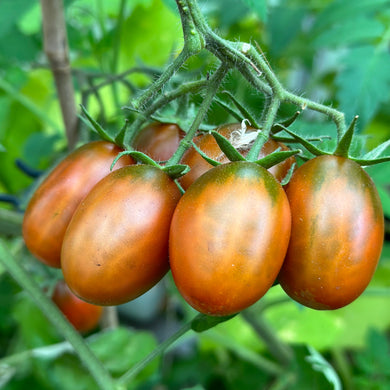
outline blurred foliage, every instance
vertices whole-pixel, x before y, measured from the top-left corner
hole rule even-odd
[[[264,343],[242,317],[238,316],[196,337],[185,337],[175,350],[140,373],[130,389],[265,389],[331,389],[335,387],[325,374],[328,368],[316,354],[309,355],[308,344],[333,364],[337,372],[329,375],[341,378],[346,390],[389,390],[389,339],[390,247],[387,241],[375,277],[362,297],[347,307],[331,312],[319,312],[304,308],[287,299],[279,287],[274,287],[253,309],[270,324],[282,341],[292,346],[295,356],[294,365],[277,379],[259,368],[259,355],[272,359]],[[282,83],[295,93],[333,106],[345,112],[348,121],[358,114],[356,148],[367,151],[390,138],[390,0],[199,0],[202,10],[213,28],[223,37],[259,45]],[[183,45],[180,21],[174,0],[65,0],[66,19],[77,100],[108,130],[117,132],[133,114],[121,109],[156,77]],[[0,8],[0,144],[5,148],[0,153],[0,192],[20,199],[21,209],[36,180],[28,174],[29,169],[42,171],[51,167],[65,151],[66,143],[55,87],[42,48],[40,4],[38,0],[1,0]],[[94,389],[94,382],[54,329],[9,276],[0,269],[0,387],[9,390],[26,389]],[[113,375],[118,376],[153,349],[162,333],[135,329],[138,324],[129,326],[123,318],[123,326],[114,331],[97,330],[88,336],[88,342]],[[260,117],[265,100],[233,71],[224,84],[256,117]],[[157,326],[164,327],[192,317],[194,313],[178,295],[168,277],[167,309],[155,319]],[[318,113],[305,111],[292,128],[303,135],[336,135],[333,123]],[[199,57],[189,60],[184,69],[176,75],[172,83],[177,86],[184,80],[200,78],[215,68],[215,59],[202,52]],[[177,102],[157,113],[161,118],[179,123],[185,131],[202,97],[195,95],[181,107]],[[386,217],[390,219],[390,162],[366,169],[378,187]],[[10,247],[42,285],[53,276],[25,252],[20,237],[9,240]],[[213,105],[204,126],[213,126],[234,120],[219,105]],[[290,115],[298,108],[284,104],[280,111],[281,119]],[[82,142],[96,136],[81,122]],[[9,365],[1,361],[8,356],[17,356],[17,361]],[[42,354],[26,356],[23,351],[41,350]],[[315,369],[308,356],[314,356],[320,370]],[[5,202],[4,208],[15,208]]]

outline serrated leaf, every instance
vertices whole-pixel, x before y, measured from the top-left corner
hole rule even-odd
[[[245,159],[234,147],[227,139],[216,131],[211,131],[211,134],[215,139],[218,145],[222,151],[230,161],[245,161]]]
[[[264,22],[267,20],[267,1],[265,0],[243,0],[248,6],[251,10],[253,12],[258,16],[258,18]]]
[[[380,38],[382,36],[385,29],[384,25],[379,21],[363,15],[356,18],[349,18],[337,24],[332,26],[324,31],[316,37],[313,42],[315,48],[338,46],[345,46],[349,44],[356,43],[362,44],[361,42]]]
[[[347,118],[351,118],[357,114],[359,115],[361,126],[363,128],[379,109],[381,103],[387,101],[390,97],[390,53],[385,50],[380,50],[370,46],[362,46],[351,49],[344,60],[344,68],[336,78],[336,84],[338,88],[336,95],[340,102],[340,109],[345,113]]]
[[[227,321],[236,316],[236,314],[228,316],[218,317],[214,316],[210,316],[203,314],[199,314],[192,320],[191,325],[191,329],[195,331],[196,332],[202,332],[214,327],[220,323]]]
[[[382,10],[386,10],[390,4],[389,0],[335,0],[337,1],[332,1],[324,11],[320,13],[314,25],[312,32],[317,33],[318,31],[327,29],[332,25],[336,23],[343,23],[348,20],[354,20],[361,15],[366,15],[373,12],[377,13]]]
[[[176,179],[184,175],[189,172],[190,169],[188,165],[182,164],[177,164],[170,166],[166,166],[161,169],[169,176],[173,179]]]
[[[80,105],[81,109],[83,113],[86,117],[87,118],[90,125],[89,127],[96,131],[100,136],[102,139],[114,143],[114,139],[108,134],[106,130],[104,130],[102,126],[95,120],[94,120],[83,105]],[[82,116],[81,119],[83,119]]]

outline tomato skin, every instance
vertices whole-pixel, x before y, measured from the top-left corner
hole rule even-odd
[[[271,174],[257,164],[246,162],[233,162],[218,166],[208,171],[190,186],[177,205],[171,224],[170,235],[170,262],[173,278],[180,293],[191,306],[202,313],[215,316],[223,316],[237,313],[260,299],[273,284],[281,267],[287,248],[290,232],[290,210],[287,198],[281,186]]]
[[[170,222],[175,207],[181,195],[177,186],[160,168],[144,165],[133,165],[118,169],[99,182],[82,202],[76,211],[66,232],[62,249],[61,264],[65,281],[75,294],[88,302],[100,305],[118,305],[131,300],[141,295],[152,287],[165,275],[169,268],[168,255],[168,239]]]
[[[34,256],[48,266],[60,268],[60,256],[62,243],[65,231],[74,212],[81,201],[98,181],[110,173],[110,167],[114,159],[122,150],[114,144],[104,141],[94,141],[80,147],[70,154],[55,167],[35,191],[25,211],[22,228],[23,237],[27,247]],[[135,162],[128,156],[123,156],[115,165],[115,169]]]
[[[169,160],[177,149],[181,140],[185,136],[185,132],[180,127],[173,123],[165,123],[153,122],[141,130],[133,142],[133,148],[146,154],[156,161],[164,161]]]
[[[93,305],[82,300],[75,296],[63,280],[59,280],[56,285],[51,298],[75,329],[81,332],[87,332],[96,328],[102,315],[103,309],[101,306]]]
[[[180,178],[180,183],[185,190],[199,177],[213,166],[205,161],[193,147],[186,151],[181,161],[181,163],[188,165],[191,169],[187,174]],[[195,138],[194,141],[199,148],[208,156],[213,159],[222,163],[225,163],[229,162],[228,158],[222,152],[214,138],[211,134],[204,134]],[[282,181],[295,161],[295,157],[291,157],[268,169],[277,179],[280,183]],[[285,145],[270,138],[264,145],[258,156],[259,159],[271,153],[280,147],[282,151],[291,150]],[[241,123],[234,123],[232,124],[222,125],[215,129],[220,134],[229,139],[234,131],[237,131],[241,129]],[[248,153],[249,149],[245,150],[239,150],[245,155]],[[253,131],[253,128],[248,128],[247,132]]]
[[[343,157],[331,156],[321,156],[310,160],[297,169],[287,187],[286,191],[291,206],[292,220],[292,229],[290,243],[284,264],[278,278],[282,287],[290,297],[304,305],[316,309],[336,309],[351,303],[364,291],[371,279],[378,263],[384,239],[384,220],[381,202],[374,184],[366,172],[356,163]]]

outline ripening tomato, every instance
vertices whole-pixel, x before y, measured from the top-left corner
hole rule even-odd
[[[371,279],[378,263],[384,239],[384,220],[381,202],[374,184],[366,172],[356,163],[346,158],[335,156],[321,156],[310,160],[297,169],[287,187],[286,191],[291,206],[292,222],[291,238],[286,258],[278,278],[282,287],[290,297],[304,305],[316,309],[336,309],[351,303],[364,291]]]
[[[176,184],[159,168],[146,165],[133,165],[119,169],[107,176],[96,185],[78,207],[69,225],[64,238],[61,257],[61,266],[66,283],[77,296],[91,303],[102,305],[115,305],[124,303],[141,295],[157,283],[169,269],[168,254],[168,244],[169,228],[173,212],[181,194]]]
[[[60,280],[56,285],[52,295],[52,299],[53,301],[65,316],[75,329],[81,332],[87,332],[96,328],[102,315],[103,309],[102,307],[85,302],[74,295],[64,281]]]
[[[173,123],[165,123],[153,122],[141,130],[133,142],[133,146],[135,150],[140,151],[146,154],[156,161],[164,161],[169,160],[177,149],[181,140],[185,136],[185,132],[180,127]]]
[[[182,158],[181,163],[188,165],[191,169],[188,173],[178,180],[184,189],[187,189],[195,180],[212,167],[208,162],[204,160],[198,152],[193,148],[189,148]],[[219,147],[212,134],[205,134],[197,137],[193,140],[196,144],[206,155],[215,160],[224,163],[229,161]],[[242,128],[240,123],[224,125],[214,129],[219,133],[231,141],[231,143],[245,156],[249,150],[247,143],[245,146],[245,139],[240,139],[239,130]],[[280,183],[287,174],[295,161],[295,157],[291,157],[268,169],[276,178]],[[270,138],[264,145],[258,156],[259,159],[266,156],[279,148],[283,151],[290,150],[287,146]],[[253,132],[254,128],[247,128],[247,134]]]
[[[198,311],[208,315],[223,316],[237,313],[260,299],[273,284],[281,267],[286,252],[290,234],[290,209],[286,195],[280,184],[267,170],[254,163],[246,162],[232,162],[215,167],[204,174],[189,187],[177,205],[171,224],[170,235],[170,262],[172,274],[178,290],[187,302]]]
[[[26,246],[34,256],[47,265],[59,268],[61,248],[64,234],[70,220],[77,206],[97,182],[110,173],[110,167],[114,159],[122,150],[114,144],[104,141],[95,141],[82,146],[70,154],[56,166],[40,185],[33,195],[25,211],[22,228],[23,236]],[[115,164],[115,169],[134,163],[130,156],[124,156]]]

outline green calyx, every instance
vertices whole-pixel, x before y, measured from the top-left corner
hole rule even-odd
[[[371,151],[359,157],[355,157],[350,155],[351,146],[358,116],[355,116],[348,128],[341,136],[333,153],[323,151],[311,143],[310,140],[304,138],[281,125],[278,125],[286,132],[298,143],[305,147],[309,152],[315,156],[326,155],[333,155],[347,158],[363,166],[369,166],[390,161],[390,156],[382,156],[383,152],[390,146],[390,140],[383,143]],[[323,136],[319,138],[314,140],[322,140]]]
[[[152,166],[160,169],[164,171],[171,179],[175,180],[184,175],[189,171],[189,167],[184,164],[176,164],[172,165],[162,166],[155,161],[147,155],[141,152],[137,151],[123,151],[117,155],[112,164],[110,168],[112,170],[116,163],[121,157],[125,155],[129,155],[135,160],[139,163]]]

